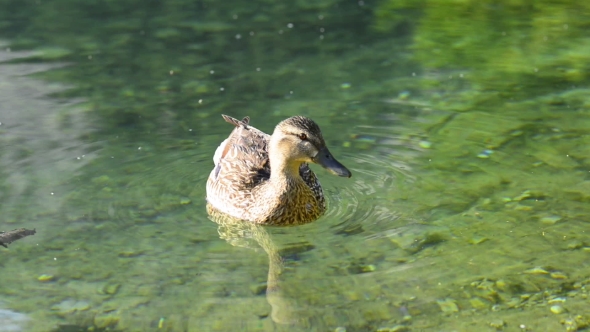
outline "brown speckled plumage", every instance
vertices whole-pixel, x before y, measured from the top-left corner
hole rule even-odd
[[[319,217],[325,212],[326,206],[321,186],[315,175],[308,166],[308,162],[316,162],[316,157],[323,151],[330,163],[335,162],[336,168],[343,167],[339,176],[350,176],[350,172],[329,154],[320,130],[316,123],[310,119],[299,116],[289,118],[278,124],[272,136],[268,135],[249,125],[249,117],[240,120],[224,115],[224,119],[235,126],[229,137],[218,147],[214,157],[215,166],[211,173],[207,182],[207,192],[208,210],[210,214],[221,213],[234,218],[269,225],[293,225],[311,222]],[[273,155],[269,157],[269,150]]]

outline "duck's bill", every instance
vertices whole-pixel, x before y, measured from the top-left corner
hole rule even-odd
[[[316,163],[320,165],[325,168],[333,174],[343,177],[351,177],[351,172],[343,165],[336,160],[332,155],[328,149],[324,147],[318,153],[312,160]]]

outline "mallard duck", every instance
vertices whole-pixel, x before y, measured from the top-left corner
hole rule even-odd
[[[326,206],[322,188],[316,176],[307,165],[311,162],[321,165],[333,174],[344,177],[351,177],[351,172],[334,158],[327,148],[318,125],[308,117],[294,116],[279,123],[271,136],[249,125],[249,117],[239,120],[223,114],[225,121],[235,126],[229,137],[223,141],[217,149],[213,158],[215,166],[211,172],[207,182],[207,203],[209,213],[221,213],[240,220],[269,225],[292,225],[308,223],[315,220],[325,212]]]

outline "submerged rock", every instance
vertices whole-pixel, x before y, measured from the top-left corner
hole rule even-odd
[[[387,235],[390,241],[402,249],[409,253],[414,254],[429,246],[435,245],[445,241],[450,237],[448,229],[444,227],[431,225],[419,224],[411,224],[388,231]]]
[[[459,312],[459,308],[455,300],[450,298],[445,298],[447,299],[437,300],[437,304],[438,304],[442,312],[446,314],[450,314],[454,313]]]
[[[73,299],[67,299],[51,307],[51,309],[55,311],[58,316],[64,317],[70,314],[72,314],[78,311],[84,311],[90,309],[90,304],[86,301],[77,301]]]
[[[26,331],[25,326],[29,318],[24,314],[4,309],[0,309],[0,332],[7,332]]]

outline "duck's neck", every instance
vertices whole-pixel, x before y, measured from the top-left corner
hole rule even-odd
[[[299,171],[301,163],[299,162],[288,162],[281,160],[282,161],[275,160],[271,160],[270,169],[271,167],[271,172],[270,181],[276,184],[290,185],[298,182],[302,180]]]
[[[270,182],[273,182],[275,186],[283,185],[291,182],[299,177],[299,168],[301,163],[291,160],[288,156],[283,147],[288,143],[279,137],[281,136],[276,133],[276,129],[269,142],[268,149],[269,160],[271,172],[270,178]]]

